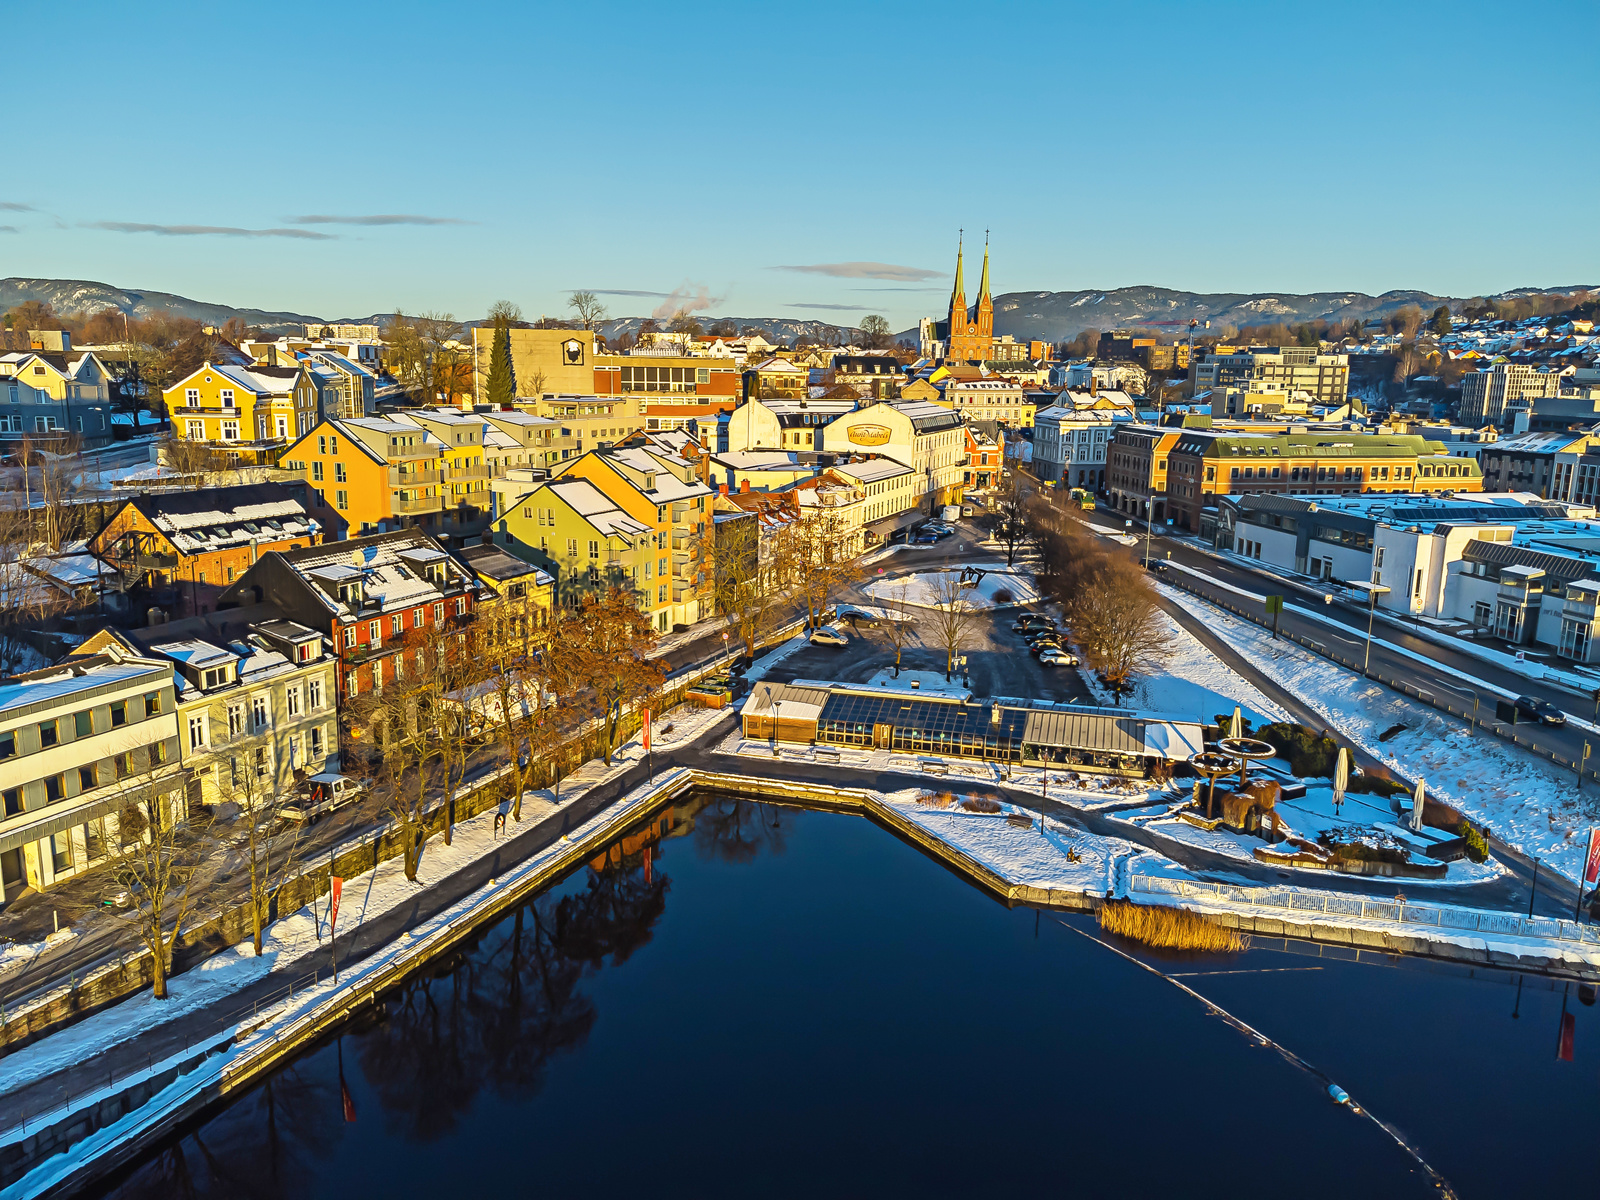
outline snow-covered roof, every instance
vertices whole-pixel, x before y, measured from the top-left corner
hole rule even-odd
[[[891,459],[881,458],[866,461],[837,464],[831,469],[836,473],[847,476],[865,483],[876,482],[912,473],[911,469]]]
[[[132,682],[164,668],[170,672],[171,667],[158,661],[133,657],[119,662],[88,656],[78,663],[70,660],[56,667],[0,680],[0,714],[34,705],[63,699],[89,689]]]

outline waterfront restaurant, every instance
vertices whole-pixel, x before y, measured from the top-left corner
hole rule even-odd
[[[793,683],[757,683],[741,708],[744,737],[794,744],[841,746],[973,758],[1031,766],[1051,765],[1101,773],[1146,774],[1159,761],[1183,762],[1204,748],[1201,724],[1128,709],[1085,706],[1048,701],[1004,698],[976,702],[967,696],[935,695],[906,690],[801,680]]]

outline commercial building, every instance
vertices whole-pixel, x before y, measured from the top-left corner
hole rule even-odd
[[[1314,347],[1285,346],[1247,348],[1218,347],[1216,351],[1196,359],[1190,372],[1195,392],[1224,387],[1247,387],[1256,391],[1307,392],[1318,404],[1336,406],[1345,404],[1348,398],[1349,362],[1347,353],[1325,353]]]
[[[1524,364],[1502,362],[1470,373],[1463,378],[1459,417],[1464,424],[1501,424],[1506,417],[1508,408],[1529,408],[1538,400],[1558,396],[1563,375],[1561,370]]]
[[[727,452],[772,450],[783,451],[813,451],[821,449],[821,429],[833,420],[858,408],[861,401],[849,399],[818,399],[768,400],[752,399],[736,407],[729,416]]]
[[[1035,474],[1042,480],[1099,492],[1105,488],[1108,449],[1117,427],[1133,418],[1132,410],[1113,408],[1077,408],[1057,403],[1035,413],[1032,462]]]
[[[1589,430],[1533,432],[1499,440],[1484,447],[1479,456],[1486,489],[1492,491],[1520,491],[1533,493],[1548,499],[1589,503],[1600,502],[1600,424]]]
[[[170,662],[128,655],[118,646],[97,654],[74,656],[55,666],[0,680],[0,905],[26,887],[42,890],[106,858],[121,844],[120,815],[127,803],[154,793],[167,819],[184,820],[188,810],[188,776],[180,764],[173,667]]]
[[[856,746],[1038,766],[1067,766],[1089,773],[1146,773],[1158,764],[1182,762],[1202,750],[1202,727],[1195,721],[1126,709],[1079,706],[1042,700],[1008,699],[977,701],[959,695],[935,696],[908,689],[870,688],[829,682],[799,681],[792,683],[757,683],[740,708],[743,733],[746,738],[809,745]]]
[[[935,402],[951,408],[965,419],[995,422],[1013,428],[1031,428],[1036,420],[1036,403],[1019,383],[1004,378],[986,377],[975,379],[948,379],[943,386],[941,399]]]
[[[741,393],[741,371],[734,359],[677,353],[607,354],[600,349],[593,331],[513,328],[509,332],[512,367],[518,395],[532,398],[552,394],[637,398],[664,403],[676,401],[693,404],[697,398],[717,398],[731,406]],[[473,327],[472,334],[474,396],[485,400],[494,329]]]
[[[1106,458],[1106,487],[1111,505],[1120,512],[1142,517],[1148,514],[1157,525],[1167,520],[1168,456],[1182,434],[1182,430],[1125,422],[1116,427]]]
[[[1295,496],[1340,496],[1372,492],[1482,492],[1484,479],[1476,462],[1444,453],[1442,446],[1416,435],[1363,434],[1346,432],[1273,434],[1185,429],[1168,454],[1168,516],[1181,528],[1204,533],[1203,514],[1216,506],[1218,497],[1231,494],[1268,493]],[[1429,472],[1425,480],[1419,473],[1424,466]]]
[[[925,511],[934,512],[939,506],[961,502],[966,464],[966,440],[961,416],[937,404],[901,401],[897,403],[881,402],[840,414],[818,431],[817,448],[835,455],[877,454],[892,459],[914,471]]]
[[[996,423],[970,421],[965,425],[966,437],[967,465],[963,475],[963,484],[967,492],[988,490],[999,482],[1003,466],[1005,434]]]

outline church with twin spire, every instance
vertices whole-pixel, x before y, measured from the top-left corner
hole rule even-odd
[[[988,239],[986,235],[983,260],[976,302],[970,309],[966,297],[964,275],[964,245],[959,238],[954,281],[947,314],[943,320],[924,318],[919,327],[922,356],[947,363],[975,363],[1024,360],[1029,357],[1031,345],[1016,342],[1010,337],[997,338],[994,334],[994,304],[990,288]]]

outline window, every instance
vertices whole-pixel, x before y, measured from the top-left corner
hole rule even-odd
[[[320,461],[314,460],[311,465],[312,476],[312,480],[316,482],[320,482],[324,481],[324,464]]]
[[[221,441],[235,441],[239,440],[239,422],[236,420],[225,420],[221,422]]]
[[[345,465],[341,462],[334,462],[334,478],[336,482],[347,482],[347,475]]]
[[[466,609],[466,602],[465,598],[457,598],[455,602],[456,615],[461,616],[465,615]]]
[[[206,718],[204,714],[199,714],[188,717],[189,744],[191,751],[205,748],[207,744],[206,727]]]
[[[322,680],[314,679],[307,682],[307,705],[310,710],[320,709],[322,705]]]
[[[288,716],[293,717],[300,715],[301,711],[301,693],[299,687],[291,687],[286,690],[286,711]]]
[[[343,639],[345,648],[353,648],[356,644],[357,636],[355,626],[346,626],[343,631]]]
[[[91,791],[98,787],[97,770],[94,765],[79,767],[80,793]]]
[[[591,538],[588,543],[589,555],[590,559],[598,559],[600,556],[599,541]]]
[[[59,873],[72,869],[71,842],[70,831],[61,831],[51,835],[50,841],[52,854],[52,867],[54,872]]]
[[[376,646],[381,644],[381,623],[375,620],[369,622],[368,633],[368,641]]]
[[[252,698],[252,718],[255,732],[260,732],[266,728],[270,719],[270,714],[268,697],[264,695],[259,695]]]
[[[412,624],[413,628],[421,628],[425,622],[425,608],[421,607],[412,611]]]
[[[348,494],[346,490],[340,489],[335,491],[335,507],[341,511],[348,509]]]
[[[9,817],[18,814],[22,811],[21,788],[12,788],[0,793],[0,800],[3,800],[4,815]]]
[[[253,757],[255,777],[259,780],[266,780],[270,772],[270,765],[267,747],[257,747],[254,751]]]
[[[219,394],[221,404],[225,407],[234,407],[235,399],[235,391],[232,389],[220,389]]]
[[[391,618],[391,634],[398,636],[403,632],[403,614],[394,614]]]
[[[315,727],[310,730],[309,736],[310,746],[310,757],[313,762],[324,756],[323,739],[323,733],[321,727]]]
[[[578,551],[577,538],[569,538],[567,544],[567,556],[570,558],[576,558]]]
[[[59,744],[59,729],[57,721],[41,722],[39,728],[39,737],[41,749],[47,749]]]
[[[146,718],[160,715],[162,710],[160,693],[148,693],[144,698]]]
[[[185,390],[185,404],[189,406],[197,406],[200,399],[200,393],[198,388],[189,388]]]
[[[65,775],[58,774],[48,777],[44,780],[47,802],[59,801],[65,797]]]
[[[0,760],[15,756],[16,752],[15,731],[7,731],[0,734]]]
[[[443,622],[445,613],[444,608],[444,604],[441,602],[433,604],[433,619],[436,624]]]
[[[199,441],[205,439],[204,420],[188,420],[186,423],[186,439]]]

